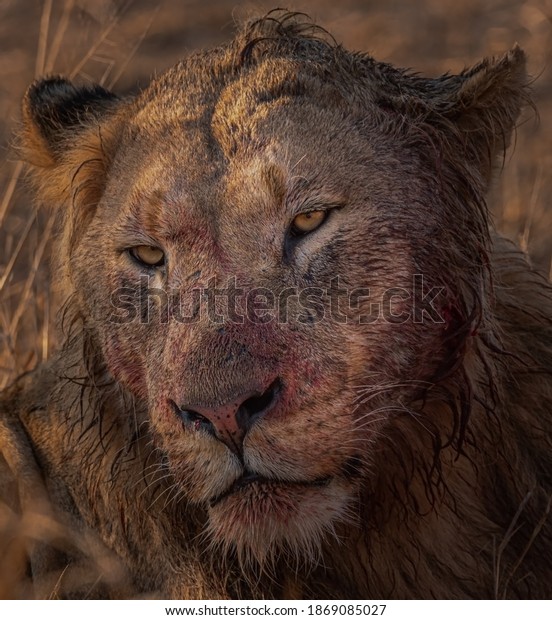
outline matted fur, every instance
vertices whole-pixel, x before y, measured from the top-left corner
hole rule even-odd
[[[524,53],[518,48],[458,74],[429,80],[345,50],[300,15],[276,12],[244,26],[229,45],[188,58],[158,78],[137,97],[122,100],[98,87],[77,87],[58,77],[35,82],[25,97],[21,152],[31,165],[38,198],[59,209],[58,271],[67,300],[63,314],[64,344],[52,360],[15,382],[0,398],[1,493],[15,513],[41,515],[43,537],[27,549],[36,596],[44,596],[53,582],[62,596],[92,596],[376,598],[543,597],[552,596],[552,377],[552,290],[514,245],[489,232],[485,195],[496,161],[503,156],[520,110],[527,101]],[[111,321],[113,292],[124,289],[131,300],[138,300],[143,272],[125,250],[143,244],[163,247],[169,266],[148,272],[153,286],[183,294],[216,278],[281,294],[286,287],[330,289],[335,275],[348,290],[369,288],[372,302],[392,293],[391,320],[357,322],[359,311],[371,308],[359,296],[338,321],[325,300],[324,317],[291,314],[286,321],[231,323],[161,321],[164,304],[174,311],[174,298],[154,305],[149,321]],[[198,425],[182,424],[170,403],[216,408],[257,385],[266,387],[276,376],[281,386],[275,406],[248,429],[239,450]],[[323,227],[306,237],[292,240],[286,232],[296,213],[335,206]],[[439,293],[434,316],[414,314],[414,275]],[[238,487],[232,486],[246,474],[263,477]]]

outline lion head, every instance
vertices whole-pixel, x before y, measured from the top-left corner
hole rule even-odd
[[[63,285],[95,347],[94,363],[105,363],[111,376],[142,405],[153,442],[166,459],[178,498],[206,512],[206,531],[212,543],[262,562],[282,552],[315,556],[322,540],[340,524],[361,520],[382,482],[387,464],[413,471],[422,464],[432,477],[436,453],[447,442],[459,448],[470,407],[464,361],[477,353],[472,337],[477,328],[486,328],[485,301],[488,285],[488,226],[484,196],[497,155],[503,152],[524,99],[524,56],[519,48],[457,74],[428,80],[341,48],[310,24],[283,16],[250,22],[229,45],[186,59],[156,79],[136,97],[119,98],[99,86],[78,86],[56,76],[32,84],[24,103],[23,152],[35,168],[39,196],[60,208],[61,235],[58,259]]]

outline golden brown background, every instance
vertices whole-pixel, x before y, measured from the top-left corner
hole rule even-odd
[[[10,148],[19,117],[19,103],[27,85],[38,75],[55,72],[86,80],[99,81],[121,93],[131,92],[147,84],[150,75],[158,73],[195,49],[217,45],[231,37],[237,20],[277,7],[274,1],[240,4],[233,0],[166,0],[162,2],[93,0],[0,0],[0,281],[0,389],[18,373],[31,368],[47,356],[55,342],[54,320],[57,312],[55,289],[49,277],[47,256],[50,248],[53,218],[45,209],[37,213],[25,185],[25,171]],[[546,273],[551,272],[552,184],[550,172],[552,161],[552,0],[425,0],[319,1],[293,0],[286,8],[307,12],[348,48],[367,51],[376,57],[432,76],[447,71],[458,71],[486,55],[500,54],[517,42],[529,53],[529,71],[534,78],[533,98],[540,114],[540,124],[531,113],[525,115],[518,129],[514,155],[508,153],[501,179],[496,182],[489,200],[497,227],[519,242]]]

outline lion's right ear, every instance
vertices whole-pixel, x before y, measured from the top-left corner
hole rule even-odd
[[[76,86],[62,77],[50,77],[36,81],[30,86],[24,98],[22,108],[23,126],[18,145],[20,158],[31,166],[31,177],[40,202],[57,207],[63,206],[63,213],[68,222],[66,229],[72,242],[76,241],[88,224],[103,193],[108,171],[117,143],[116,135],[117,125],[115,112],[120,104],[116,96],[98,85],[88,86]]]
[[[62,77],[49,77],[35,82],[30,86],[23,100],[23,130],[20,143],[23,158],[34,166],[41,167],[51,167],[60,162],[71,148],[86,138],[87,133],[98,131],[106,114],[113,110],[118,100],[116,96],[99,85],[87,86],[76,86]]]
[[[65,221],[64,232],[69,239],[65,247],[71,250],[88,226],[104,191],[109,169],[118,145],[119,122],[117,112],[121,104],[117,97],[100,86],[76,86],[64,78],[50,77],[36,82],[30,86],[23,100],[23,126],[18,145],[20,158],[30,165],[31,179],[40,202],[59,209]]]

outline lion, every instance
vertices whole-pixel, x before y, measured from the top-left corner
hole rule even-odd
[[[277,11],[243,25],[229,44],[186,58],[134,96],[120,98],[98,85],[77,85],[56,75],[32,83],[24,98],[20,153],[30,167],[37,197],[60,215],[55,263],[65,302],[60,317],[63,341],[56,355],[6,389],[0,399],[1,494],[16,515],[32,513],[42,524],[43,537],[28,535],[25,553],[36,596],[46,596],[53,582],[59,596],[198,598],[544,598],[552,596],[552,289],[520,250],[491,230],[485,196],[523,106],[530,102],[524,52],[518,47],[458,73],[430,79],[345,49],[303,15]]]

